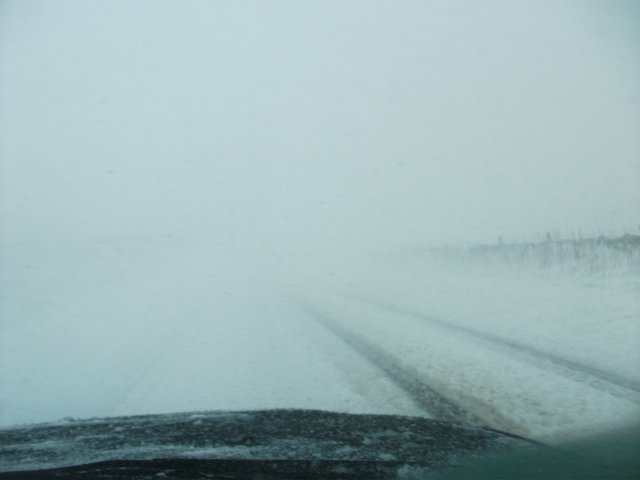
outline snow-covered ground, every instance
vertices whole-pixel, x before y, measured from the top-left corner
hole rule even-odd
[[[535,270],[436,261],[425,254],[385,254],[315,271],[266,262],[262,266],[205,244],[187,244],[175,239],[7,246],[2,263],[2,329],[0,343],[0,426],[57,420],[67,416],[86,417],[221,409],[312,408],[346,412],[428,415],[386,373],[319,321],[318,313],[383,351],[422,382],[477,417],[482,424],[546,441],[558,441],[638,420],[640,413],[637,386],[640,382],[640,289],[634,278],[558,275]]]
[[[242,264],[235,255],[231,261],[213,247],[169,241],[159,243],[140,240],[135,242],[59,243],[6,247],[2,267],[2,327],[0,345],[0,425],[57,420],[66,416],[83,417],[219,409],[245,409],[287,407],[323,409],[346,412],[395,413],[414,414],[419,412],[384,376],[317,323],[311,321],[274,287],[283,280],[283,275],[261,275],[259,266]]]

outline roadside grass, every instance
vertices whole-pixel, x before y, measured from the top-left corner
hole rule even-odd
[[[532,241],[517,243],[503,243],[479,245],[464,249],[452,248],[440,248],[430,250],[438,257],[466,264],[470,263],[486,265],[513,267],[520,269],[532,269],[553,274],[579,274],[594,277],[605,277],[622,276],[640,279],[640,235],[625,234],[617,237],[607,237],[603,235],[591,238],[576,238],[564,239],[550,236]]]
[[[504,262],[511,264],[520,265],[534,266],[544,270],[557,270],[567,273],[606,274],[625,274],[640,275],[640,235],[625,234],[621,236],[613,238],[602,236],[594,238],[547,240],[534,242],[511,244],[483,245],[472,247],[468,251],[470,256],[480,259]]]

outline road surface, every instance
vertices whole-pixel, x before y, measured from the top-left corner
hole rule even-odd
[[[290,277],[285,272],[269,277],[273,270],[267,263],[262,269],[210,252],[177,249],[158,262],[158,252],[145,243],[115,249],[110,243],[81,248],[53,244],[46,249],[20,246],[4,259],[4,290],[1,371],[0,426],[56,420],[70,416],[75,418],[204,410],[238,410],[276,408],[308,408],[342,412],[414,415],[487,426],[542,441],[556,442],[634,421],[640,416],[640,383],[637,354],[639,313],[637,292],[628,283],[596,285],[574,279],[553,279],[523,275],[429,270],[423,265],[391,258],[355,268],[357,273]]]

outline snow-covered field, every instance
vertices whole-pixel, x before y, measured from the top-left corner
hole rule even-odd
[[[605,277],[561,274],[514,266],[461,263],[410,253],[358,258],[337,268],[297,269],[265,261],[263,266],[204,244],[185,243],[178,239],[118,241],[7,246],[2,261],[2,329],[0,339],[0,426],[87,417],[203,410],[236,410],[284,407],[322,409],[345,412],[431,415],[386,371],[321,321],[325,318],[384,353],[398,367],[474,416],[475,422],[552,443],[640,419],[640,284],[636,278],[612,273]]]

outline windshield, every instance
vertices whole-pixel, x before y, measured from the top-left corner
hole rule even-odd
[[[69,1],[4,1],[0,6],[0,426],[155,413],[291,408],[374,414],[412,415],[489,427],[551,444],[634,423],[640,411],[640,7],[637,1],[274,1]]]

